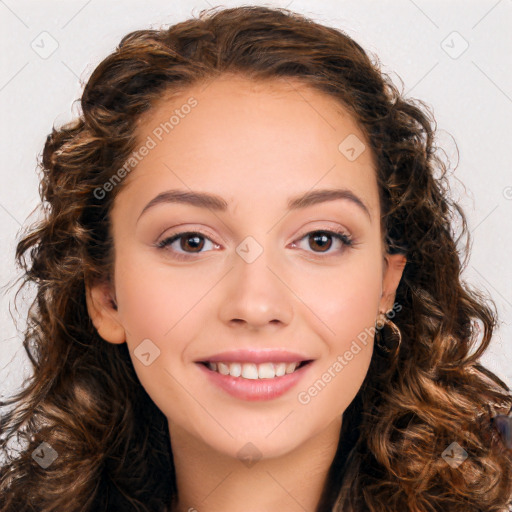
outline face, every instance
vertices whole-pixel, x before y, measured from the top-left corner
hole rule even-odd
[[[214,450],[235,457],[242,446],[251,441],[266,458],[287,453],[323,431],[344,412],[358,391],[367,372],[373,349],[372,329],[379,311],[391,309],[404,262],[401,256],[386,256],[383,248],[375,167],[366,139],[352,118],[330,97],[293,82],[251,83],[241,78],[223,77],[205,87],[197,86],[174,98],[163,100],[144,117],[137,130],[140,145],[152,146],[128,176],[115,200],[111,218],[115,252],[114,288],[93,287],[88,298],[89,311],[101,337],[112,343],[127,343],[140,383],[173,426]],[[291,387],[273,398],[255,399],[232,394],[216,383],[230,377],[214,374],[201,363],[223,352],[240,349],[259,351],[279,349],[301,355],[300,360],[312,360],[293,376]],[[161,200],[147,206],[157,195],[174,190],[215,195],[221,204]],[[300,202],[293,200],[324,189],[343,191],[330,195]],[[244,379],[244,383],[268,385],[269,379]],[[116,310],[105,297],[109,292],[116,299]],[[171,129],[168,120],[178,111]]]

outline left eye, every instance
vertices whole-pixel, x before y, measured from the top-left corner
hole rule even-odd
[[[176,258],[181,259],[187,259],[189,255],[201,253],[206,241],[210,242],[214,247],[219,248],[220,246],[211,241],[207,236],[199,232],[181,232],[173,235],[159,242],[156,246],[161,249],[168,246],[172,247],[175,242],[180,241],[179,247],[183,252],[176,252],[176,248],[173,249]],[[327,230],[317,230],[305,234],[299,241],[309,239],[313,241],[313,245],[321,249],[312,251],[318,254],[326,254],[333,245],[329,240],[333,238],[340,242],[341,247],[338,252],[342,252],[345,247],[351,246],[353,242],[351,238],[343,232],[335,232]],[[291,246],[297,247],[295,241]]]
[[[310,239],[310,246],[312,240],[314,246],[320,247],[321,251],[313,251],[320,254],[325,254],[332,247],[332,243],[328,240],[334,238],[339,242],[342,247],[339,251],[340,253],[346,247],[351,246],[353,242],[351,238],[346,234],[342,232],[336,232],[325,230],[319,230],[308,233],[299,240]],[[295,246],[295,242],[293,245]]]

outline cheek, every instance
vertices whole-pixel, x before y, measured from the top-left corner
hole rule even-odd
[[[377,313],[381,290],[381,279],[378,263],[374,263],[373,267],[366,265],[352,265],[343,272],[334,272],[317,279],[315,289],[302,288],[301,298],[308,307],[302,310],[310,327],[314,326],[316,336],[322,340],[323,354],[315,372],[308,381],[302,386],[297,395],[297,401],[304,407],[303,412],[313,420],[316,417],[335,417],[343,413],[356,395],[367,374],[373,351],[373,342]]]
[[[173,396],[172,409],[176,415],[183,407],[185,411],[190,405],[178,382],[186,382],[184,362],[190,363],[189,350],[195,338],[200,338],[201,330],[205,320],[211,312],[207,299],[208,295],[219,278],[215,276],[205,276],[200,273],[182,272],[177,269],[171,270],[169,266],[153,263],[145,255],[130,255],[116,262],[116,292],[119,298],[119,314],[126,332],[126,340],[136,373],[141,384],[160,409],[170,414],[169,397]],[[149,352],[149,357],[144,361],[142,356]]]
[[[315,324],[320,326],[323,339],[328,340],[331,346],[341,348],[360,333],[374,325],[377,317],[382,283],[381,268],[378,261],[359,258],[328,270],[324,269],[316,272],[312,275],[294,278],[295,286],[294,290],[303,302],[317,319]]]
[[[207,296],[218,283],[218,275],[210,270],[202,272],[200,268],[193,272],[188,269],[171,268],[167,265],[154,262],[143,252],[129,251],[127,247],[123,256],[116,261],[116,292],[120,300],[119,314],[125,327],[130,347],[146,338],[163,341],[172,338],[186,326],[189,334],[201,324],[200,313],[204,314],[202,302],[208,302]],[[365,329],[374,325],[381,291],[381,267],[371,251],[361,251],[330,267],[303,262],[283,271],[283,276],[299,300],[296,313],[310,318],[309,325],[319,325],[321,338],[340,348]],[[290,302],[295,302],[290,295]]]
[[[164,343],[169,339],[185,324],[189,323],[196,310],[201,308],[198,302],[214,284],[214,280],[198,275],[191,278],[191,273],[172,270],[164,264],[154,262],[143,253],[125,257],[116,262],[116,292],[120,300],[119,314],[127,333],[127,339],[131,349],[144,338],[154,339],[156,343]]]

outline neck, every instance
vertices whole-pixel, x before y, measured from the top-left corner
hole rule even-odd
[[[178,500],[170,512],[238,512],[242,510],[249,512],[259,512],[263,510],[267,512],[300,512],[316,510],[326,481],[328,471],[336,453],[342,422],[341,416],[335,420],[324,430],[310,438],[292,451],[278,457],[256,459],[251,461],[238,459],[216,451],[169,421],[169,425],[178,493]]]

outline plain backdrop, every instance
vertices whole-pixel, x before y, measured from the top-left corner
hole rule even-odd
[[[286,0],[282,2],[251,2],[260,5],[283,7],[305,14],[319,22],[341,28],[381,62],[382,68],[404,91],[407,97],[421,99],[432,107],[438,124],[438,145],[443,148],[453,171],[453,195],[465,209],[473,241],[471,257],[463,276],[466,280],[492,297],[497,306],[501,322],[483,362],[511,387],[512,383],[512,272],[510,262],[512,251],[512,79],[510,26],[512,22],[512,1],[383,0],[319,1]],[[11,395],[32,372],[21,342],[28,306],[33,297],[33,290],[27,289],[14,309],[14,294],[17,288],[6,289],[20,274],[14,263],[15,246],[22,227],[38,219],[29,215],[39,203],[37,164],[45,140],[53,125],[59,126],[78,113],[78,102],[84,83],[98,63],[112,51],[127,32],[173,24],[214,6],[232,7],[245,4],[233,0],[219,5],[205,0],[189,1],[102,1],[98,0],[28,1],[0,0],[0,108],[1,114],[0,259],[0,323],[0,398]]]

